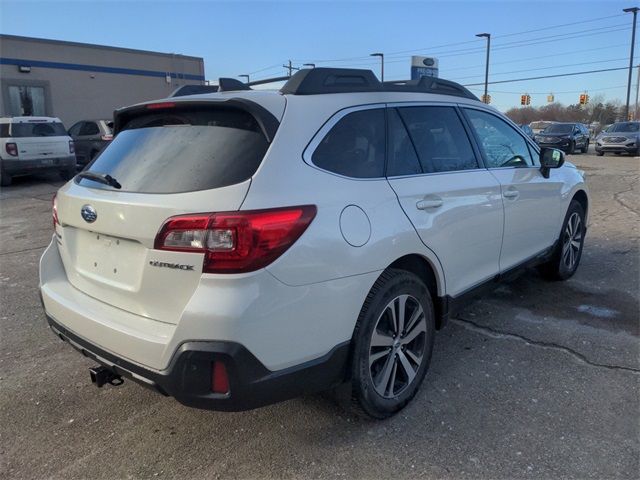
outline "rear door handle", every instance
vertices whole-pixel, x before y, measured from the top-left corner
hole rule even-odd
[[[420,210],[424,210],[429,209],[441,207],[443,205],[443,201],[440,199],[435,199],[433,200],[423,200],[416,203],[416,208]]]
[[[519,194],[518,190],[514,189],[511,189],[504,192],[503,195],[506,198],[516,198],[520,195]]]

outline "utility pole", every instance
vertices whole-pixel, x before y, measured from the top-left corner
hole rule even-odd
[[[282,66],[288,70],[288,76],[291,77],[292,75],[292,71],[295,70],[299,70],[299,68],[295,67],[292,66],[292,61],[290,60],[289,59],[288,64]]]
[[[638,71],[636,81],[636,92],[635,105],[635,109],[634,120],[638,121],[639,117],[638,113],[638,103],[640,88],[640,65],[638,65]]]
[[[381,82],[384,82],[384,54],[382,53],[376,52],[378,53],[373,53],[369,55],[375,57],[380,57],[381,61]]]
[[[625,112],[625,121],[628,121],[629,117],[629,111],[630,95],[632,76],[635,40],[637,11],[638,12],[640,9],[637,7],[623,9],[623,12],[628,13],[633,13],[633,21],[632,34],[630,56],[628,75],[627,93],[626,97]]]
[[[485,103],[489,103],[488,100],[488,81],[489,67],[490,49],[490,45],[491,33],[481,33],[476,35],[476,37],[483,37],[487,39],[486,60],[485,70],[485,74],[484,93],[482,101]]]

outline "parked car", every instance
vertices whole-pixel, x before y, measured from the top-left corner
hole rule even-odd
[[[531,138],[534,138],[535,135],[531,127],[527,124],[521,124],[519,126],[525,134]]]
[[[573,154],[578,149],[583,153],[587,153],[590,142],[590,135],[588,130],[583,124],[577,123],[554,123],[548,127],[539,134],[535,136],[535,141],[542,147],[557,148],[562,150],[569,154]]]
[[[596,137],[596,143],[595,148],[597,156],[602,156],[609,151],[616,154],[625,153],[638,156],[640,154],[640,122],[618,122],[609,126]]]
[[[370,70],[318,68],[298,71],[278,92],[238,90],[211,94],[179,97],[134,105],[115,112],[114,140],[91,165],[59,190],[53,202],[54,235],[40,262],[40,288],[46,316],[55,334],[98,363],[90,372],[96,386],[132,379],[193,407],[238,411],[349,383],[356,409],[378,419],[402,410],[418,391],[430,363],[435,333],[480,287],[493,284],[524,266],[537,265],[549,278],[568,279],[578,269],[585,236],[589,201],[584,177],[557,149],[539,149],[514,123],[456,83],[433,78],[382,85]]]
[[[67,131],[74,141],[76,158],[78,166],[83,166],[92,161],[95,157],[113,138],[112,131],[114,123],[110,120],[84,120],[76,123]]]
[[[557,122],[553,121],[536,121],[529,124],[534,134],[535,135],[541,133],[544,129]]]
[[[13,177],[45,171],[59,171],[63,179],[68,180],[75,174],[75,165],[74,146],[63,125],[58,118],[48,117],[13,117],[9,118],[0,118],[0,184],[5,187],[11,184]]]

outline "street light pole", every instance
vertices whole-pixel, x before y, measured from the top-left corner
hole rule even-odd
[[[381,82],[384,82],[384,54],[382,53],[376,52],[378,53],[373,53],[369,55],[375,57],[380,57],[381,61]]]
[[[316,66],[316,64],[314,63],[306,63],[301,66],[305,67],[306,66],[311,68],[315,68]]]
[[[481,33],[476,35],[476,37],[483,37],[487,39],[486,59],[485,72],[485,78],[484,91],[483,102],[488,103],[488,81],[489,69],[490,49],[490,45],[491,33]]]
[[[250,80],[250,76],[247,74],[241,74],[243,75],[238,75],[238,77],[242,77],[246,78],[246,83],[249,84]]]
[[[626,100],[625,109],[625,121],[629,121],[629,111],[630,95],[632,76],[633,63],[635,42],[636,24],[637,13],[640,9],[636,7],[622,9],[624,13],[633,13],[633,21],[632,34],[630,56],[628,74],[628,79]]]

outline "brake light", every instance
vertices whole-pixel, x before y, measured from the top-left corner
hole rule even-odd
[[[75,148],[74,141],[69,141],[69,152],[70,154],[74,154],[75,152]]]
[[[53,198],[52,199],[52,212],[53,222],[54,232],[56,229],[56,225],[59,225],[58,215],[57,208],[57,194],[54,194]]]
[[[106,135],[102,135],[101,138],[102,141],[111,141],[113,139],[113,135],[111,134],[104,134]]]
[[[5,144],[5,149],[8,154],[12,156],[18,156],[18,152],[17,145],[18,144],[11,142]]]
[[[203,273],[237,273],[254,271],[264,267],[271,263],[287,250],[303,233],[316,215],[317,208],[312,205],[252,211],[213,213],[175,216],[166,220],[155,239],[155,248],[163,250],[204,253]]]
[[[230,389],[229,386],[229,380],[227,371],[226,367],[224,363],[220,361],[214,361],[212,365],[211,392],[221,394],[228,394]]]
[[[176,103],[172,102],[161,102],[159,103],[154,103],[146,105],[147,110],[148,109],[157,109],[170,108],[174,108]]]

